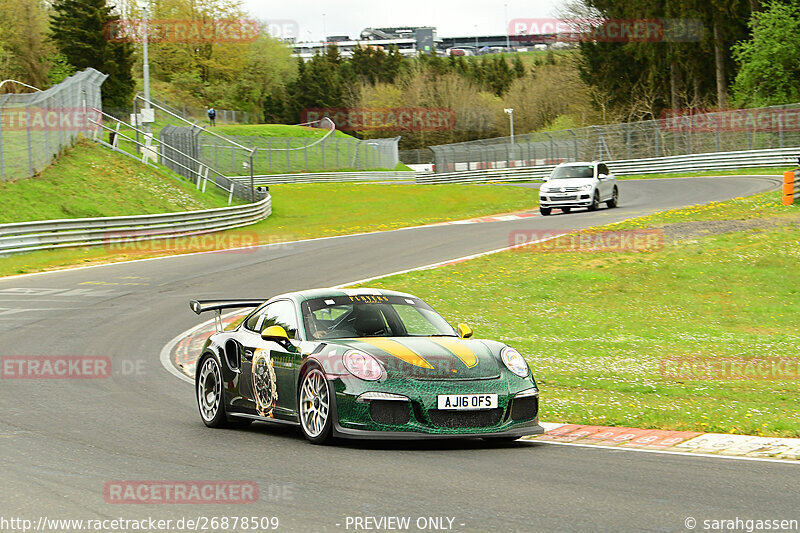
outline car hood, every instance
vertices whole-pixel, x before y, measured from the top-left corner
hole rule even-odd
[[[332,343],[371,354],[382,363],[389,378],[442,379],[487,379],[500,377],[498,358],[486,344],[477,339],[461,339],[454,337],[369,337],[363,338],[338,340]]]
[[[564,179],[550,180],[543,184],[541,188],[546,189],[566,187],[578,187],[586,185],[592,185],[596,181],[592,178],[568,178]]]

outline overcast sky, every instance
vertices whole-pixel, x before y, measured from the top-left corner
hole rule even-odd
[[[315,0],[244,0],[245,7],[258,19],[296,21],[299,26],[299,40],[319,40],[323,35],[323,21],[326,35],[348,35],[355,39],[365,27],[426,26],[437,27],[437,35],[441,37],[504,34],[506,26],[505,4],[508,19],[523,18],[544,18],[556,16],[557,7],[563,4],[565,0],[487,0],[483,1],[467,0],[339,0],[335,1]]]

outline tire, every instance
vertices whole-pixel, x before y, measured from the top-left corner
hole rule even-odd
[[[206,355],[199,361],[195,387],[196,391],[196,398],[201,418],[206,426],[214,428],[228,427],[228,422],[225,410],[223,386],[220,367],[216,358],[210,355]]]
[[[325,444],[331,440],[332,430],[332,420],[330,387],[321,370],[315,366],[308,368],[301,379],[298,394],[298,413],[302,432],[307,440],[313,444]]]
[[[612,196],[610,200],[607,201],[607,206],[610,208],[614,208],[618,207],[619,196],[619,192],[617,187],[615,186],[613,190]]]
[[[551,214],[552,208],[546,207],[540,207],[540,212],[542,216],[548,216]]]
[[[562,207],[561,210],[563,213],[567,214],[571,212],[571,208],[569,207]]]
[[[221,371],[218,361],[212,355],[207,355],[201,359],[198,366],[199,370],[196,381],[196,397],[201,418],[206,426],[214,428],[246,428],[254,421],[252,419],[233,417],[229,418],[226,413],[224,401],[223,382],[221,376]]]
[[[589,211],[595,211],[599,209],[600,205],[600,198],[599,191],[595,190],[592,202],[590,206],[589,207]]]

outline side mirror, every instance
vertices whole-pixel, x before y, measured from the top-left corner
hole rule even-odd
[[[264,329],[261,333],[261,338],[268,341],[281,342],[289,342],[288,334],[282,326],[273,325]]]
[[[602,173],[598,175],[598,179],[601,180],[603,180],[607,179],[608,176],[606,174]]]
[[[457,329],[459,338],[466,339],[472,337],[473,331],[468,325],[461,323],[463,324],[459,324]]]

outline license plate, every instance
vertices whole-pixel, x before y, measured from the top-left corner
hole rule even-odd
[[[498,407],[498,394],[452,394],[448,395],[437,395],[437,406],[439,410],[472,410],[493,409]]]

